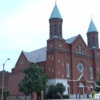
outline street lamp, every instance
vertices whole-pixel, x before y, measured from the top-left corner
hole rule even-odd
[[[2,91],[1,100],[3,100],[3,96],[4,86],[4,68],[7,61],[7,60],[11,60],[10,59],[9,57],[5,62],[4,64],[3,62],[3,67],[2,80]]]

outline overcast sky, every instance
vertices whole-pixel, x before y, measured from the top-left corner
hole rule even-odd
[[[48,20],[50,16],[52,11],[55,4],[55,0],[0,0],[0,72],[3,68],[3,63],[7,60],[5,59],[10,58],[10,60],[6,62],[5,66],[5,70],[12,72],[11,71],[11,70],[15,65],[22,50],[28,52],[41,48],[46,46],[46,41],[49,37],[49,24]],[[81,35],[86,43],[87,45],[87,40],[86,33],[88,29],[91,18],[91,14],[92,16],[92,18],[99,32],[100,30],[100,4],[100,0],[57,0],[57,5],[59,9],[63,19],[63,38],[67,39],[76,35],[81,34]]]

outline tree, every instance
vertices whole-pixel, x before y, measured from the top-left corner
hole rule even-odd
[[[28,68],[25,68],[23,72],[24,72],[25,76],[19,83],[18,85],[19,87],[19,91],[24,93],[26,95],[32,94],[33,91],[36,92],[40,93],[41,91],[45,91],[43,90],[48,86],[45,84],[47,81],[48,75],[46,74],[44,74],[44,72],[42,68],[41,68],[36,64],[30,64]]]
[[[98,78],[99,79],[95,81],[96,85],[94,89],[94,91],[99,92],[100,92],[100,74],[97,74]]]
[[[9,94],[9,91],[5,89],[4,88],[3,95],[3,99],[6,99]],[[0,86],[0,98],[1,100],[2,89]]]
[[[54,85],[53,84],[49,86],[48,90],[47,97],[49,97],[49,99],[52,99],[53,98],[53,99],[59,98],[59,94],[61,95],[61,99],[62,99],[63,94],[65,92],[66,89],[65,86],[62,83],[57,83],[56,85]],[[60,93],[58,94],[58,93]]]
[[[48,96],[51,98],[55,98],[57,93],[57,89],[56,86],[52,84],[52,85],[49,86],[48,91]]]
[[[50,85],[48,91],[50,94],[56,94],[57,93],[57,89],[54,85]]]
[[[61,99],[62,99],[63,93],[64,93],[66,89],[64,85],[62,84],[64,83],[57,83],[56,86],[57,90],[60,94],[61,95]]]
[[[64,93],[66,89],[64,85],[62,84],[64,83],[57,83],[56,85],[57,91],[61,94],[63,94]]]

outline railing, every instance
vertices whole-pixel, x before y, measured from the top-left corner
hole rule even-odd
[[[70,99],[74,99],[87,98],[92,98],[92,95],[90,94],[82,94],[84,95],[78,94],[71,94],[69,95]]]

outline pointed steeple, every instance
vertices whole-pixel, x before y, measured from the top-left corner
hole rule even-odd
[[[55,4],[55,5],[53,9],[52,13],[49,19],[49,23],[50,27],[49,25],[50,29],[50,38],[57,37],[58,38],[62,38],[62,26],[63,20],[60,13],[56,3]]]
[[[50,17],[49,20],[54,18],[61,19],[62,21],[62,17],[58,8],[56,2],[52,12]]]
[[[97,29],[91,17],[91,21],[88,29],[87,34],[91,32],[93,32],[98,33]]]
[[[98,32],[96,27],[91,17],[91,21],[87,32],[87,39],[88,47],[94,49],[94,47],[97,48],[99,48],[98,36]]]

